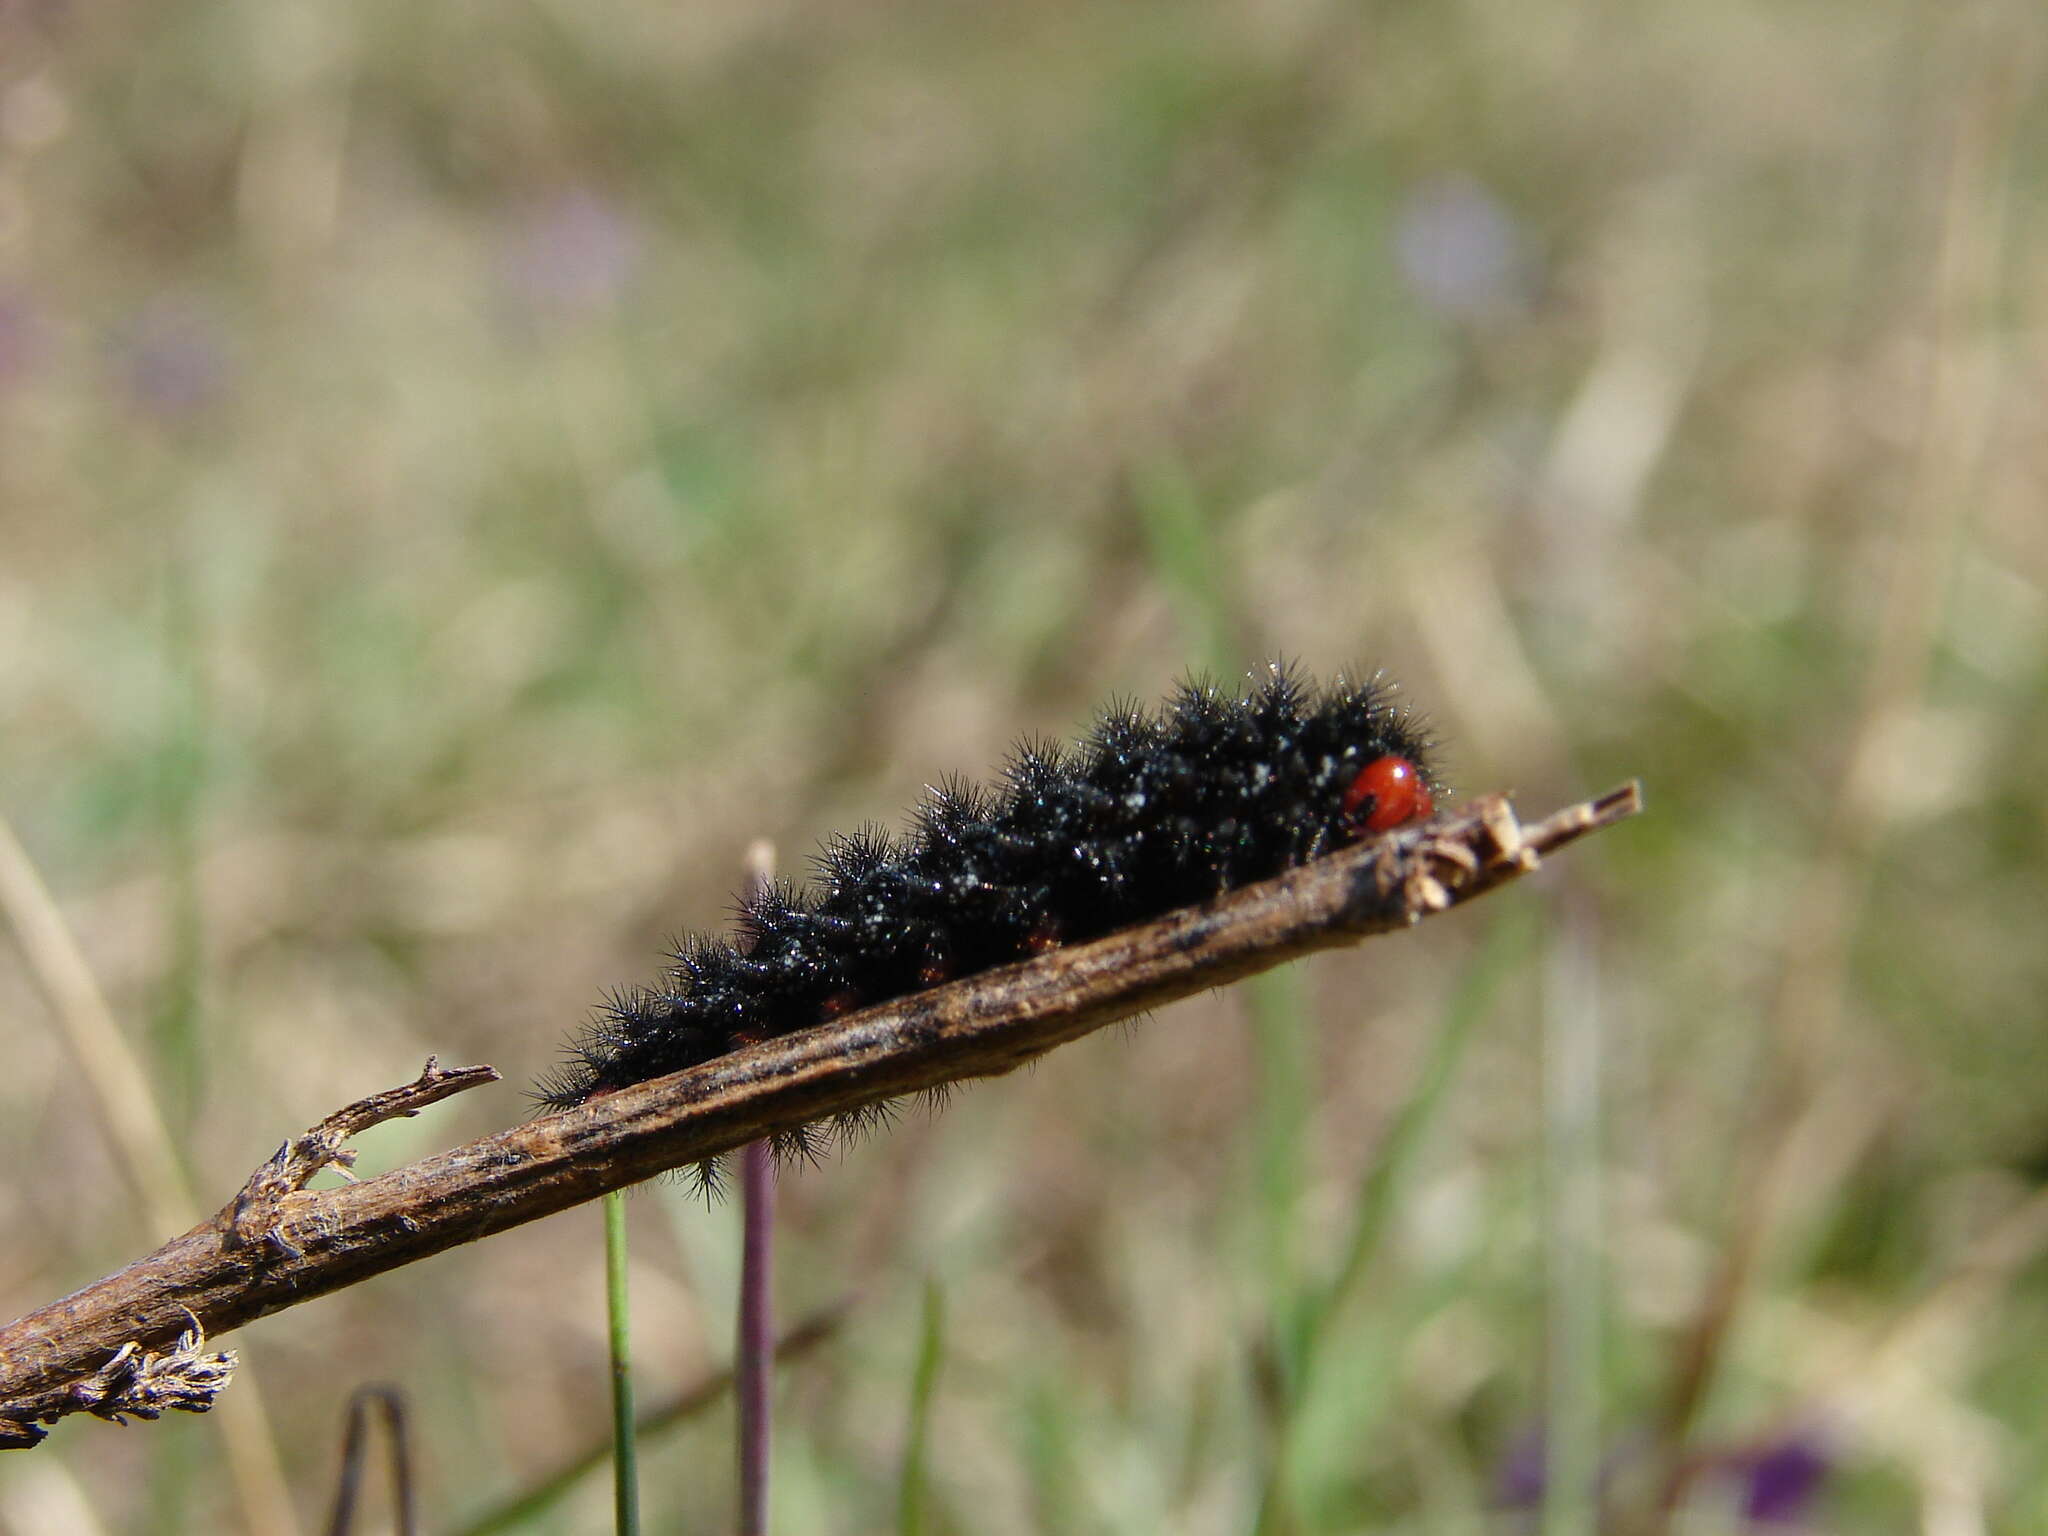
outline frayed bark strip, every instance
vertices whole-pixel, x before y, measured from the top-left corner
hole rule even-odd
[[[1641,809],[1633,784],[1530,825],[1520,824],[1505,796],[1489,796],[1192,909],[875,1007],[527,1123],[357,1184],[314,1192],[299,1187],[317,1166],[334,1163],[334,1146],[316,1138],[295,1155],[290,1143],[225,1210],[148,1257],[0,1329],[0,1446],[9,1427],[30,1427],[65,1384],[86,1379],[123,1346],[170,1342],[195,1323],[217,1333],[415,1260],[499,1232],[782,1130],[965,1078],[999,1075],[1106,1024],[1242,978],[1310,952],[1412,924],[1530,872],[1544,855]],[[390,1092],[412,1111],[418,1082]]]

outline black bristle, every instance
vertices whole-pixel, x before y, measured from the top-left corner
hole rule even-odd
[[[842,1148],[856,1144],[870,1135],[892,1127],[901,1116],[901,1106],[899,1100],[885,1100],[858,1106],[835,1114],[830,1125],[833,1140]]]
[[[678,1170],[678,1175],[688,1184],[691,1193],[709,1203],[714,1203],[723,1198],[730,1182],[731,1174],[726,1160],[720,1156],[696,1162]]]

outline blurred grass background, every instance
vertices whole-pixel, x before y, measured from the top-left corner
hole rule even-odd
[[[520,1091],[607,985],[653,977],[667,936],[722,923],[748,839],[772,837],[792,868],[826,831],[899,813],[927,777],[988,769],[1023,730],[1070,733],[1111,693],[1154,697],[1190,666],[1385,664],[1438,725],[1461,789],[1515,788],[1535,812],[1640,774],[1652,810],[1473,911],[1093,1039],[783,1186],[782,1311],[858,1296],[842,1334],[786,1375],[775,1459],[779,1530],[889,1529],[904,1489],[931,1531],[1350,1531],[1585,1530],[1595,1474],[1624,1530],[2046,1530],[2048,955],[2048,668],[2044,16],[2029,0],[1692,6],[1252,3],[443,5],[0,4],[0,808],[59,900],[208,1210],[286,1135],[440,1057],[497,1064],[509,1081],[364,1138],[368,1172],[516,1120]],[[602,1433],[600,1217],[593,1206],[285,1313],[238,1334],[299,1519],[318,1524],[350,1388],[395,1381],[413,1403],[431,1529],[453,1528]],[[68,1041],[12,944],[0,949],[0,1311],[23,1312],[168,1236],[139,1203]],[[0,1470],[0,1529],[177,1532],[244,1525],[218,1415],[122,1432],[75,1419]],[[738,1213],[656,1186],[632,1202],[643,1402],[691,1381],[729,1351]],[[731,1419],[718,1412],[647,1450],[648,1510],[664,1529],[718,1530],[730,1519]],[[524,1530],[605,1530],[609,1493],[593,1485]]]

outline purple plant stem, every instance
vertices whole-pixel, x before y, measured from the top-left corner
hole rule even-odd
[[[773,1224],[775,1189],[772,1152],[766,1142],[756,1140],[742,1151],[741,1185],[744,1210],[744,1243],[735,1367],[738,1394],[740,1536],[763,1536],[767,1528],[771,1434],[771,1391],[774,1347],[773,1298]]]
[[[734,1369],[738,1408],[739,1536],[765,1536],[768,1523],[769,1471],[772,1431],[772,1376],[776,1343],[773,1302],[775,1179],[772,1146],[762,1139],[748,1144],[741,1153],[741,1190],[743,1214],[743,1247]],[[772,878],[773,850],[759,842],[748,852],[750,896],[765,892]]]

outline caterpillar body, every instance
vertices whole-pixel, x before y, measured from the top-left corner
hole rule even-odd
[[[1318,686],[1278,662],[1241,694],[1191,679],[1155,711],[1113,702],[1077,747],[1027,739],[990,787],[954,778],[928,789],[900,838],[871,825],[829,839],[814,858],[817,879],[808,889],[781,882],[744,901],[730,938],[693,937],[679,947],[663,984],[612,995],[536,1093],[544,1107],[568,1107],[863,1008],[1156,917],[1274,875],[1351,842],[1432,813],[1439,786],[1425,729],[1377,677]],[[817,1127],[783,1137],[777,1150],[808,1155],[816,1149]],[[873,1109],[846,1117],[854,1129],[878,1118]]]

